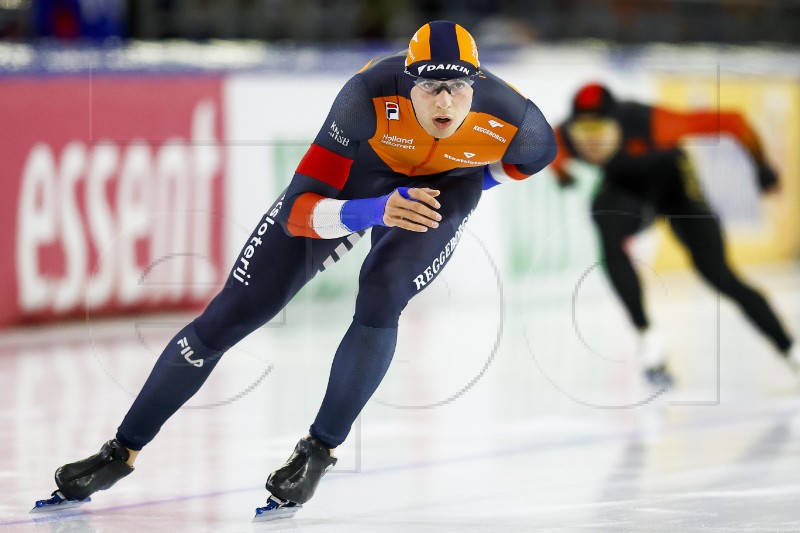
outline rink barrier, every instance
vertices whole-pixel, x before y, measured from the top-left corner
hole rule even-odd
[[[227,268],[223,258],[225,155],[222,126],[221,77],[148,76],[142,77],[80,75],[39,78],[16,77],[0,81],[0,100],[17,104],[2,110],[4,158],[0,158],[0,172],[3,182],[3,228],[0,286],[5,304],[0,311],[0,325],[66,318],[82,319],[123,313],[187,309],[202,306],[220,286]]]

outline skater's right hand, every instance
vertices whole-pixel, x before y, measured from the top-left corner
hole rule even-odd
[[[406,230],[418,232],[426,232],[430,228],[437,228],[442,215],[433,210],[441,207],[435,197],[439,195],[441,191],[427,188],[410,188],[401,190],[407,195],[405,197],[400,189],[393,191],[386,204],[383,219],[385,225],[391,227],[398,227]]]

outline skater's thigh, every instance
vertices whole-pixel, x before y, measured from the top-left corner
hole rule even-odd
[[[656,215],[655,210],[642,199],[622,189],[609,185],[603,185],[593,199],[592,208],[592,217],[602,236],[607,239],[614,238],[621,239],[635,234],[641,231],[652,223]]]
[[[363,264],[359,278],[359,291],[356,308],[356,319],[362,324],[374,327],[395,327],[400,313],[410,299],[429,285],[439,274],[450,260],[463,233],[466,224],[481,195],[481,181],[463,178],[442,178],[429,184],[420,184],[442,191],[437,199],[442,206],[437,211],[443,216],[438,228],[419,233],[397,228],[375,227],[372,231],[372,247]]]
[[[665,208],[666,218],[674,234],[690,252],[694,256],[701,256],[706,255],[718,262],[723,254],[723,231],[718,218],[709,205],[698,182],[694,168],[687,156],[682,154],[677,160],[675,167],[675,178]]]
[[[695,265],[700,267],[704,270],[719,270],[725,266],[725,249],[723,229],[717,217],[711,212],[707,210],[698,210],[691,214],[677,215],[668,217],[669,224],[673,232],[689,253]]]
[[[341,238],[324,240],[290,236],[281,228],[276,219],[282,206],[279,199],[262,217],[240,251],[223,288],[195,321],[197,335],[207,346],[217,349],[226,349],[277,315],[305,284],[319,272],[335,262],[351,249],[362,235],[356,234]]]

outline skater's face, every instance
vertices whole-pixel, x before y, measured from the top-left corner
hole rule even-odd
[[[451,136],[461,125],[470,111],[474,92],[470,83],[458,80],[428,84],[415,84],[410,94],[417,120],[424,130],[435,138],[446,138]]]
[[[612,118],[587,116],[574,119],[568,127],[569,133],[573,141],[579,157],[592,164],[601,165],[608,161],[620,148],[621,138],[621,129],[618,122]]]

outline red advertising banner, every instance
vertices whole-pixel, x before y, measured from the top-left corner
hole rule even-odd
[[[0,251],[4,260],[0,264],[0,326],[14,323],[142,311],[170,310],[201,306],[215,293],[228,268],[222,264],[222,230],[225,157],[220,77],[209,76],[77,76],[71,77],[41,77],[0,79],[0,186]]]

